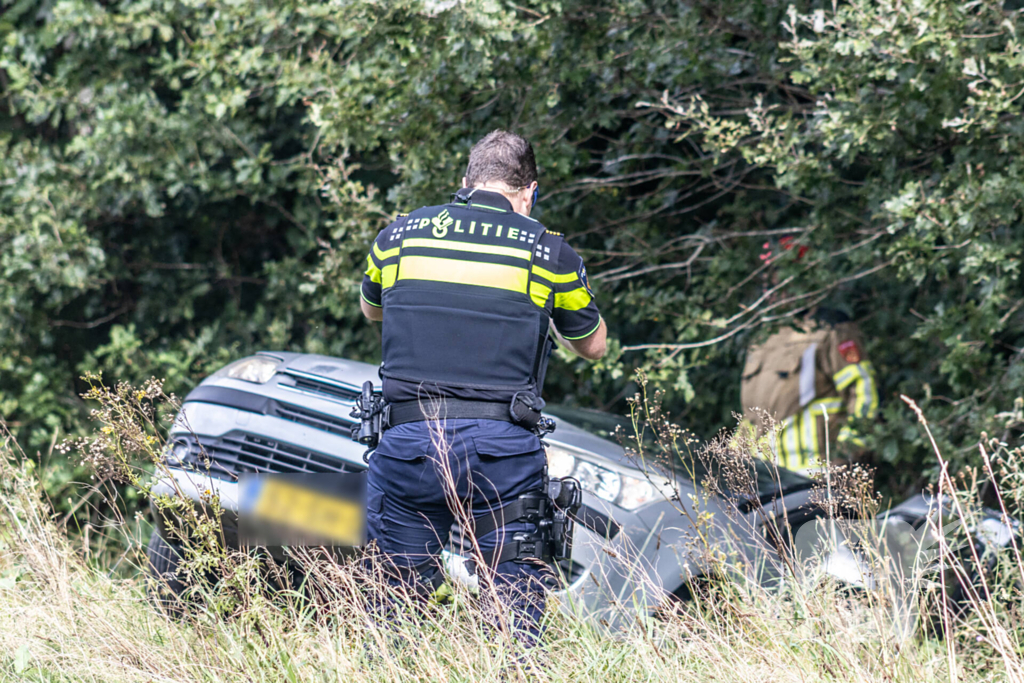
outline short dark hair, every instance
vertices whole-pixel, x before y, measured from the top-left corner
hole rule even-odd
[[[479,141],[471,150],[466,175],[466,182],[469,187],[476,187],[491,181],[503,182],[514,190],[528,186],[537,179],[537,171],[533,148],[529,141],[517,134],[502,130],[494,130]]]

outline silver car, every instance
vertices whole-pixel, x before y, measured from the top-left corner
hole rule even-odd
[[[713,473],[696,460],[672,473],[637,466],[611,435],[623,419],[596,411],[550,406],[547,412],[558,428],[546,438],[550,477],[574,476],[583,486],[582,524],[577,524],[571,560],[560,567],[564,582],[557,594],[568,609],[613,623],[622,613],[649,612],[670,596],[686,599],[692,582],[706,574],[708,547],[736,547],[751,559],[771,545],[775,536],[764,528],[770,517],[798,525],[821,513],[809,500],[812,481],[793,472],[754,468],[754,489],[746,496],[708,495],[702,482]],[[263,352],[227,365],[204,381],[187,396],[173,427],[166,453],[167,476],[154,487],[154,500],[162,494],[186,496],[198,505],[215,494],[223,511],[222,524],[227,544],[238,544],[239,477],[248,473],[337,473],[365,471],[364,447],[352,441],[350,412],[365,381],[379,382],[376,366],[327,356],[278,352]],[[176,588],[182,587],[174,575],[178,552],[167,530],[172,521],[154,504],[157,527],[149,548],[152,568]],[[449,577],[472,585],[476,580],[466,569],[461,537],[455,528],[443,557]]]

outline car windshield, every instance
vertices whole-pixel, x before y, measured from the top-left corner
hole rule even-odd
[[[554,404],[548,404],[544,411],[579,428],[612,442],[621,443],[616,434],[633,435],[634,428],[630,418],[602,411]],[[752,462],[752,477],[756,484],[758,498],[763,502],[780,494],[810,488],[814,480],[787,469],[771,467],[761,459],[755,458]],[[720,490],[727,491],[729,487],[717,462],[712,459],[699,458],[689,454],[681,454],[680,460],[675,463],[675,473],[698,484],[710,478],[717,482]],[[645,446],[653,446],[653,438],[649,432],[645,435]]]

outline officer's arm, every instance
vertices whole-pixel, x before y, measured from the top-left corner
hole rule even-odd
[[[360,301],[362,312],[366,318],[372,321],[383,321],[383,308],[372,305],[362,299]]]
[[[382,298],[384,277],[383,270],[389,262],[397,257],[398,249],[394,249],[392,254],[381,249],[378,243],[387,232],[387,228],[378,235],[367,257],[367,265],[360,291],[360,302],[361,310],[365,317],[372,321],[382,321],[383,317]]]
[[[605,322],[602,318],[599,324],[592,334],[582,338],[570,340],[564,338],[555,330],[556,337],[565,346],[578,355],[588,360],[597,360],[603,357],[607,350],[607,327]]]
[[[569,245],[563,243],[560,247],[555,272],[540,276],[550,280],[553,296],[553,307],[551,320],[557,339],[567,348],[586,360],[598,360],[605,355],[607,348],[607,327],[599,312],[586,276],[586,271],[581,258]]]

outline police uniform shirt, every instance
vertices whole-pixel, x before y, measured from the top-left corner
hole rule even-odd
[[[456,285],[456,289],[470,291],[480,288],[512,289],[517,286],[524,287],[534,305],[542,310],[566,340],[582,339],[595,332],[601,320],[582,260],[559,233],[547,231],[535,220],[514,212],[510,203],[502,194],[478,190],[473,193],[470,204],[452,204],[421,209],[399,218],[379,233],[367,258],[367,267],[361,289],[361,298],[373,307],[384,307],[384,293],[398,281],[412,279]],[[385,377],[384,394],[389,401],[414,400],[422,396],[416,383],[392,381]],[[458,260],[480,249],[479,240],[485,225],[489,232],[484,263]],[[440,395],[453,398],[478,399],[484,398],[472,389],[440,387]],[[531,252],[522,252],[528,236],[538,233]],[[515,272],[510,281],[496,277],[488,268],[501,272]],[[403,243],[406,255],[415,253],[416,264],[404,262],[401,266]],[[508,258],[513,253],[530,254],[529,258]],[[431,324],[444,325],[446,320],[434,320]],[[451,215],[461,216],[461,220],[453,221]]]

